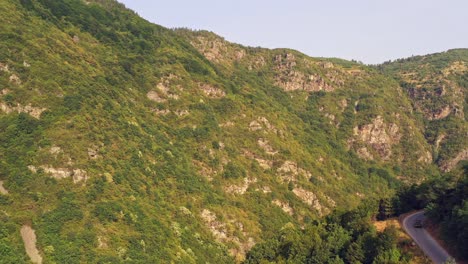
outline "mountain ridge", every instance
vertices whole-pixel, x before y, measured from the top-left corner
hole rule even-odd
[[[300,226],[317,220],[337,209],[356,207],[364,199],[377,199],[390,196],[401,182],[416,183],[441,173],[433,162],[433,140],[426,140],[425,131],[434,127],[418,114],[412,100],[391,68],[372,67],[342,60],[311,58],[299,52],[287,49],[271,50],[228,43],[213,35],[185,30],[169,30],[146,21],[114,1],[93,1],[7,0],[0,4],[0,24],[2,39],[0,43],[1,130],[0,179],[9,194],[0,196],[4,210],[1,216],[7,224],[5,235],[12,242],[10,254],[25,257],[19,237],[20,225],[32,225],[36,231],[38,248],[46,262],[147,261],[176,261],[185,263],[242,260],[254,244],[276,236],[276,232],[289,223]],[[455,128],[444,130],[446,134],[462,135],[467,122],[456,115]],[[461,148],[443,148],[449,158]],[[467,143],[447,136],[462,147]],[[460,83],[462,93],[467,88]]]

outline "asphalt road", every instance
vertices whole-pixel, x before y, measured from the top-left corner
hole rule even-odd
[[[403,226],[406,231],[413,239],[416,243],[433,262],[437,264],[441,264],[445,262],[450,256],[430,235],[424,228],[415,228],[414,224],[418,219],[424,223],[425,218],[423,210],[419,212],[415,213],[408,216],[403,220]]]

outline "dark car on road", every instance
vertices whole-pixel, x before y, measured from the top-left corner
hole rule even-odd
[[[418,228],[422,228],[423,226],[422,221],[420,220],[416,220],[414,224],[413,223],[413,227]]]

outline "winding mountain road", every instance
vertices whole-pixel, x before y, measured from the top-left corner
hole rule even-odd
[[[402,223],[405,230],[412,238],[417,244],[432,261],[437,264],[443,264],[450,256],[432,237],[424,228],[418,228],[414,227],[415,222],[418,220],[424,223],[425,218],[424,211],[420,211],[412,214],[404,218]]]

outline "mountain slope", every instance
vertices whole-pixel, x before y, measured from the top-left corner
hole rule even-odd
[[[45,262],[69,263],[88,262],[170,262],[191,263],[240,261],[254,244],[276,236],[276,232],[289,222],[299,226],[313,221],[337,208],[355,207],[365,198],[374,199],[390,195],[400,181],[417,182],[438,172],[430,154],[431,147],[424,138],[424,123],[412,111],[412,103],[395,80],[370,67],[336,59],[314,59],[292,50],[272,50],[245,47],[227,42],[208,32],[174,31],[149,23],[114,1],[44,0],[7,0],[0,3],[0,108],[0,179],[8,193],[0,195],[3,237],[11,243],[0,245],[11,261],[16,263],[26,259],[19,231],[22,225],[32,225],[38,238],[37,246]]]
[[[427,140],[433,147],[433,154],[438,165],[445,171],[453,169],[459,161],[468,159],[468,126],[466,120],[466,115],[468,100],[467,90],[468,84],[468,49],[454,49],[446,52],[422,56],[418,56],[385,63],[378,68],[400,80],[401,85],[412,100],[415,111],[423,117],[425,124],[425,132]]]

